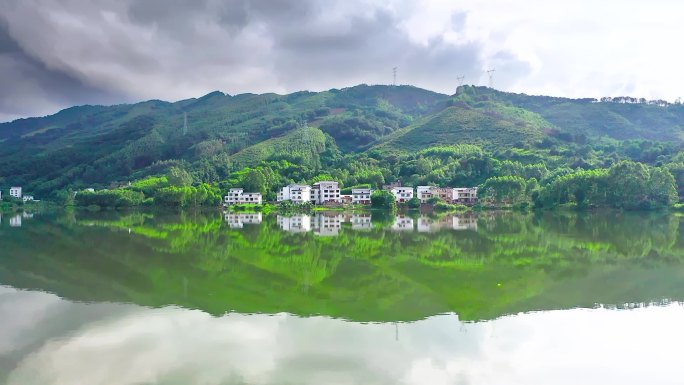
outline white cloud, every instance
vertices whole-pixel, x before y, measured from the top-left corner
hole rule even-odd
[[[290,92],[304,89],[319,90],[365,83],[390,83],[392,66],[399,66],[399,81],[447,93],[453,92],[458,75],[466,75],[466,83],[487,84],[486,68],[496,67],[495,87],[509,91],[577,97],[630,94],[650,98],[676,99],[684,85],[675,72],[684,59],[674,40],[684,32],[684,26],[679,19],[684,12],[684,3],[673,1],[643,2],[610,0],[599,2],[584,0],[569,2],[491,0],[484,2],[476,0],[377,1],[359,0],[326,2],[283,0],[266,2],[261,0],[133,1],[98,0],[85,3],[80,1],[12,0],[0,10],[0,27],[6,26],[8,37],[18,48],[22,59],[44,73],[31,77],[7,64],[18,55],[3,59],[3,35],[0,41],[0,78],[18,102],[0,101],[0,117],[48,112],[71,103],[129,101],[152,98],[171,100],[193,97],[218,89],[232,94],[246,92]],[[48,78],[67,78],[71,87],[58,87]]]
[[[49,336],[21,356],[8,374],[7,385],[38,383],[49,385],[84,383],[93,385],[154,383],[167,384],[274,384],[278,383],[325,384],[553,384],[675,384],[680,381],[678,349],[684,342],[680,326],[684,320],[684,307],[678,304],[629,310],[580,309],[520,314],[485,322],[462,324],[451,314],[407,324],[362,324],[320,317],[303,318],[287,315],[231,314],[216,318],[199,311],[176,308],[153,309],[109,304],[75,304],[60,300],[65,314],[61,316],[53,310],[51,318],[71,319],[72,327]],[[39,310],[56,298],[47,294],[15,292],[14,297],[26,299],[21,308],[33,305]],[[32,325],[36,330],[50,329],[51,319],[40,319]],[[85,323],[78,314],[102,313],[107,315]],[[0,307],[0,315],[10,314],[11,309]],[[0,335],[14,332],[10,328],[0,330]],[[17,346],[28,346],[15,340]]]

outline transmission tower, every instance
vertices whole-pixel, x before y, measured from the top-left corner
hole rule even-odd
[[[397,84],[397,80],[396,82],[397,76],[397,67],[393,67],[393,86],[396,86]]]
[[[465,76],[462,75],[457,77],[458,85],[457,90],[458,92],[458,90],[463,84],[463,83]]]
[[[497,70],[493,68],[486,71],[489,77],[489,88],[494,88],[493,85],[493,73]]]

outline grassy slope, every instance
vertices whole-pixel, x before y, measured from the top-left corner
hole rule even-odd
[[[234,163],[241,166],[251,166],[269,158],[279,156],[301,156],[304,161],[308,164],[316,163],[317,155],[325,150],[325,135],[319,129],[307,127],[294,130],[282,136],[269,139],[246,148],[237,153],[231,158]]]
[[[385,141],[376,148],[386,150],[394,150],[415,151],[431,146],[463,143],[480,145],[489,149],[495,149],[505,147],[518,142],[532,142],[542,139],[544,135],[544,129],[554,127],[538,115],[522,109],[506,106],[496,103],[489,103],[485,106],[480,108],[473,108],[466,106],[455,106],[449,107],[430,117],[416,123],[387,137]]]

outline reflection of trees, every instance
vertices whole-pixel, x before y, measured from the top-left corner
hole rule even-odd
[[[527,214],[481,215],[476,231],[395,232],[390,230],[391,221],[360,232],[343,225],[338,237],[318,237],[310,233],[289,233],[280,230],[274,216],[264,216],[263,223],[232,230],[216,213],[203,214],[77,213],[75,221],[35,221],[34,231],[45,241],[38,245],[28,245],[25,238],[7,239],[8,257],[0,260],[0,272],[5,276],[21,271],[10,284],[93,298],[134,302],[156,306],[172,303],[219,313],[233,309],[248,312],[288,311],[300,314],[324,314],[359,320],[414,319],[442,312],[456,311],[465,319],[493,317],[506,312],[535,308],[521,304],[547,296],[560,283],[585,296],[562,298],[571,306],[596,303],[595,293],[585,293],[580,283],[585,277],[643,266],[651,268],[679,266],[684,253],[679,217],[655,213],[643,214],[608,211],[578,214],[569,212]],[[624,302],[636,300],[639,275],[634,273],[630,281],[615,284],[626,292]],[[673,293],[655,288],[653,292],[665,298]],[[19,255],[37,255],[29,260]]]

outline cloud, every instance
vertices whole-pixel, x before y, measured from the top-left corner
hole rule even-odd
[[[512,315],[490,321],[464,324],[454,315],[442,315],[411,323],[356,323],[323,317],[298,317],[285,314],[228,314],[218,318],[199,311],[172,307],[153,309],[132,305],[74,303],[56,298],[51,294],[9,290],[4,293],[0,287],[0,315],[11,320],[0,332],[0,340],[10,344],[0,354],[1,362],[13,362],[5,373],[7,385],[36,383],[54,385],[81,383],[107,385],[159,383],[198,384],[408,384],[511,384],[646,383],[673,384],[680,380],[678,347],[684,342],[684,334],[676,332],[684,320],[684,307],[680,304],[639,308],[633,310],[575,309]],[[25,347],[16,358],[13,347]]]
[[[497,88],[517,92],[577,97],[596,97],[628,93],[649,98],[675,99],[684,87],[684,80],[667,72],[684,62],[684,54],[672,48],[671,39],[684,33],[684,25],[677,19],[684,11],[682,2],[637,3],[627,6],[617,0],[598,3],[588,0],[559,4],[536,0],[517,4],[506,0],[479,1],[425,0],[332,0],[323,2],[311,0],[94,0],[86,2],[75,0],[6,0],[0,10],[0,78],[4,86],[0,102],[0,119],[46,113],[77,103],[110,103],[151,99],[175,100],[199,96],[217,89],[232,94],[247,92],[288,92],[345,87],[361,83],[388,84],[392,81],[392,67],[398,67],[398,81],[446,93],[454,92],[458,76],[465,76],[465,83],[487,85],[486,69],[495,67],[494,84]]]
[[[361,83],[392,83],[392,67],[399,67],[399,82],[452,93],[458,76],[462,74],[475,79],[483,69],[481,44],[475,41],[458,41],[443,39],[442,32],[458,33],[457,29],[464,26],[467,15],[457,11],[451,12],[445,25],[425,40],[415,37],[407,22],[409,6],[400,3],[360,0],[320,2],[309,0],[229,0],[116,1],[110,0],[81,1],[11,0],[0,12],[0,21],[4,26],[1,39],[13,50],[0,72],[9,91],[0,101],[0,115],[11,116],[51,113],[55,108],[76,103],[101,103],[155,98],[173,100],[198,96],[217,89],[232,94],[246,92],[291,92],[303,89],[317,90],[344,87]],[[20,96],[10,100],[9,93]]]

